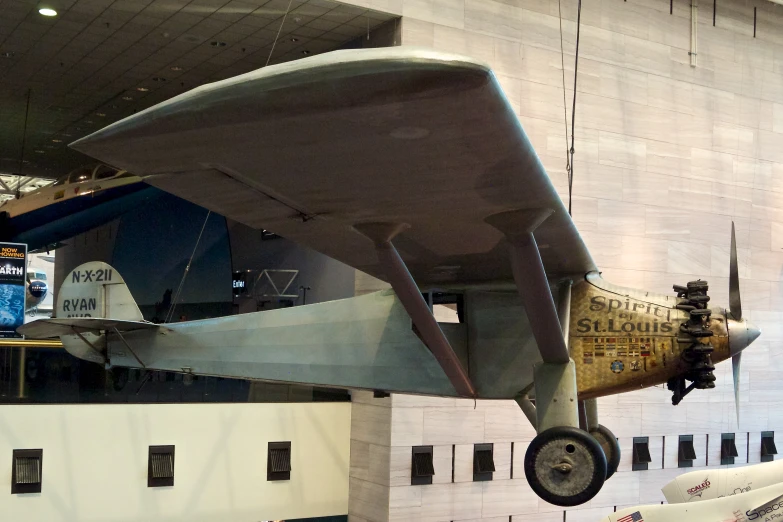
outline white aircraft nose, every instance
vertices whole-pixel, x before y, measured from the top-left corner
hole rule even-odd
[[[754,341],[760,334],[759,329],[744,319],[739,321],[728,319],[729,346],[731,356],[737,355]]]

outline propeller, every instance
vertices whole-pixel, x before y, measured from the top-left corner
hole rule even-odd
[[[739,283],[737,252],[736,243],[734,222],[732,220],[731,237],[730,264],[729,289],[729,294],[730,314],[735,321],[741,321],[742,317],[742,312]],[[733,379],[735,402],[735,408],[738,426],[739,426],[740,410],[739,404],[740,372],[741,358],[742,352],[740,351],[732,356],[732,363]]]

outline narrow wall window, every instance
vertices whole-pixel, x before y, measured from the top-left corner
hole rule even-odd
[[[735,433],[723,433],[721,436],[721,465],[727,465],[734,464],[734,460],[738,455],[735,443]]]
[[[415,446],[412,449],[411,484],[412,485],[427,485],[432,484],[432,478],[435,474],[433,462],[433,446]]]
[[[632,470],[636,471],[641,470],[648,470],[649,463],[652,461],[649,449],[649,437],[633,437],[633,451]]]
[[[493,454],[493,443],[487,444],[474,444],[474,454],[473,465],[474,469],[473,478],[474,481],[488,481],[492,480],[495,469]]]
[[[693,443],[693,435],[679,435],[678,460],[678,467],[682,468],[689,467],[693,467],[693,462],[696,458],[696,455]]]

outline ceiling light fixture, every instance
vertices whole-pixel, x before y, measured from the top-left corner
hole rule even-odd
[[[51,141],[54,143],[62,143],[62,140],[58,139],[52,139]]]
[[[95,116],[101,117],[105,117],[106,115],[105,113],[99,112],[95,114],[97,115]]]
[[[145,92],[149,91],[149,88],[143,87],[137,87],[136,91]]]
[[[227,45],[226,42],[220,41],[212,41],[210,44],[211,46],[216,47],[224,47]]]
[[[49,8],[43,7],[45,8],[41,8],[37,11],[42,15],[48,17],[53,17],[57,15],[58,14],[56,10]]]
[[[123,96],[122,99],[126,101],[132,101],[133,99],[133,97],[129,96]]]
[[[299,39],[295,37],[293,37],[289,40],[292,42],[298,42]]]
[[[169,69],[176,72],[183,71],[183,68],[179,66],[173,66]]]

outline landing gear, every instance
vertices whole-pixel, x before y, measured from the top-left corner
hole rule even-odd
[[[553,427],[541,433],[534,438],[527,450],[524,462],[525,473],[529,484],[539,497],[552,504],[563,506],[575,506],[589,501],[600,491],[607,474],[607,461],[602,448],[598,441],[585,431],[571,427]]]
[[[606,481],[616,472],[620,462],[621,454],[619,443],[617,439],[609,429],[599,424],[597,427],[590,430],[590,434],[598,441],[605,455],[607,466]]]

